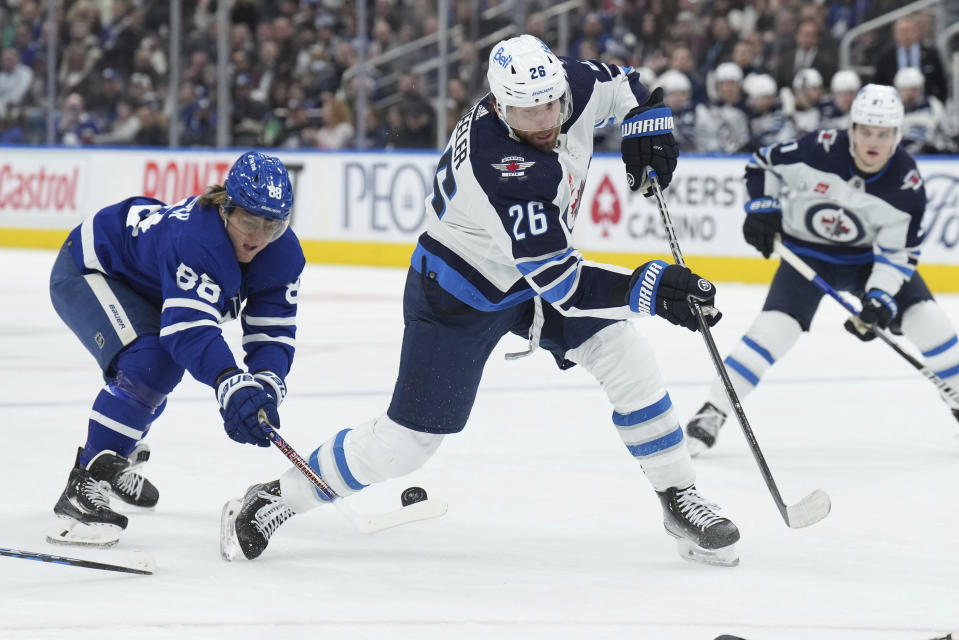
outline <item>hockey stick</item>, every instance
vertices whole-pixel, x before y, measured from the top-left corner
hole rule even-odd
[[[0,556],[32,560],[85,568],[146,575],[152,575],[155,570],[155,564],[150,556],[142,553],[135,552],[131,554],[133,562],[128,565],[105,563],[42,553],[4,548],[0,548]]]
[[[333,505],[359,532],[368,534],[417,521],[440,517],[448,511],[448,504],[441,500],[428,499],[413,503],[395,510],[376,514],[362,514],[357,512],[338,495],[309,465],[284,438],[279,435],[270,422],[264,411],[260,410],[258,414],[260,424],[271,441],[316,488],[326,496]]]
[[[714,341],[699,301],[690,296],[687,301],[697,319],[700,331],[717,372],[721,380],[727,396],[771,495],[785,522],[791,528],[799,528],[809,526],[825,518],[831,510],[831,501],[824,491],[817,489],[793,505],[786,505],[783,499],[743,410]],[[677,265],[686,266],[656,173],[649,167],[648,175],[667,234],[672,255]]]
[[[821,277],[801,258],[782,243],[781,239],[777,233],[774,243],[774,250],[781,258],[785,262],[791,266],[800,274],[823,292],[831,297],[851,313],[854,319],[858,321],[859,313],[856,307]],[[870,328],[878,337],[917,370],[934,384],[943,396],[949,398],[959,409],[959,393],[916,358],[910,354],[884,329],[875,326]]]

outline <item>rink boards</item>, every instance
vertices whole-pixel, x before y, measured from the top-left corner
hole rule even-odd
[[[0,246],[55,248],[61,244],[67,231],[97,209],[135,194],[144,194],[171,203],[221,182],[240,151],[99,148],[83,149],[33,149],[5,148],[0,165]],[[425,223],[425,198],[432,193],[437,152],[331,152],[271,150],[289,166],[295,190],[293,224],[310,263],[404,266]],[[745,194],[742,176],[747,156],[683,156],[666,196],[681,248],[694,269],[720,281],[767,282],[777,262],[764,260],[741,239]],[[599,154],[593,159],[588,179],[579,192],[574,242],[589,259],[630,266],[654,257],[670,256],[659,214],[654,204],[627,189],[622,161],[616,154]],[[959,292],[959,157],[920,157],[919,162],[929,201],[923,232],[921,272],[934,290]]]

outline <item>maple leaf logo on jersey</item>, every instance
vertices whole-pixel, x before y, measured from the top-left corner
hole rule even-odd
[[[911,169],[906,175],[900,188],[903,190],[908,189],[917,190],[922,186],[923,182],[921,177],[916,169]]]
[[[535,161],[531,162],[525,161],[525,158],[520,156],[509,156],[502,158],[501,163],[492,163],[490,165],[501,172],[501,178],[520,177],[525,175],[525,171],[534,165]]]
[[[602,237],[610,237],[610,225],[618,223],[621,217],[621,208],[618,196],[611,180],[608,175],[602,179],[592,203],[591,216],[593,221],[602,228]]]

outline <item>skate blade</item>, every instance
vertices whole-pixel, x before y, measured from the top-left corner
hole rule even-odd
[[[705,549],[683,538],[677,539],[677,547],[679,554],[684,560],[714,566],[733,567],[739,565],[739,559],[735,544],[730,545],[717,549]]]
[[[110,524],[87,524],[66,516],[56,515],[56,521],[54,525],[49,531],[46,537],[47,542],[60,545],[80,546],[104,548],[111,547],[117,544],[122,529],[116,525]]]
[[[241,499],[233,499],[225,503],[221,512],[220,527],[220,554],[224,561],[231,562],[237,557],[242,555],[240,546],[235,531],[235,523],[237,515],[242,506],[243,502]]]

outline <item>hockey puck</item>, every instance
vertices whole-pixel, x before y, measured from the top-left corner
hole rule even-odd
[[[746,640],[746,639],[736,636],[725,634],[717,637],[715,640]]]
[[[408,505],[426,500],[428,496],[425,490],[420,487],[410,487],[401,492],[401,502],[403,507],[410,506]]]

